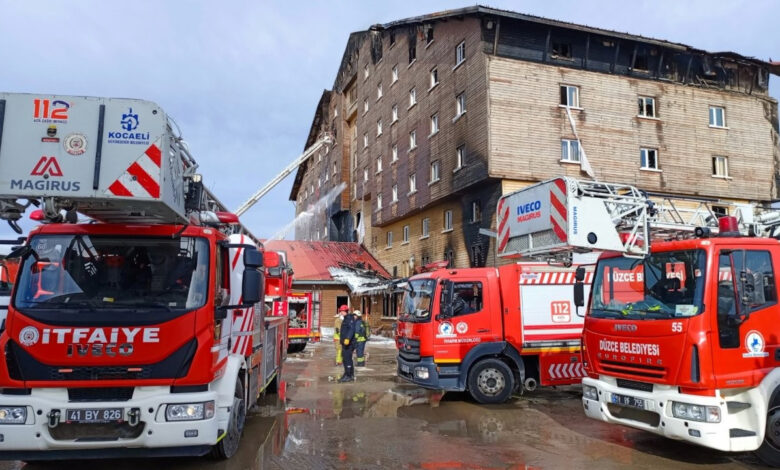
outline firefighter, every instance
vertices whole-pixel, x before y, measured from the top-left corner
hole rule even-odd
[[[336,365],[342,365],[342,346],[340,342],[340,330],[343,319],[350,308],[346,305],[342,305],[339,309],[338,313],[335,317],[334,326],[334,336],[333,334],[335,349],[336,347]]]
[[[353,359],[353,354],[355,350],[355,333],[357,322],[357,318],[354,314],[347,311],[342,321],[340,329],[340,342],[342,346],[342,354],[344,369],[344,374],[339,380],[339,382],[348,382],[355,381]]]
[[[357,317],[356,332],[356,354],[357,356],[356,367],[364,367],[366,358],[365,355],[365,350],[366,342],[370,336],[370,327],[367,319],[364,319],[360,311],[358,310],[353,311]]]

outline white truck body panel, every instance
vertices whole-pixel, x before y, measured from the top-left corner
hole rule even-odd
[[[154,103],[140,100],[25,94],[0,93],[0,199],[53,197],[76,202],[78,211],[96,219],[113,222],[133,221],[138,223],[177,220],[185,222],[183,165],[164,111]]]

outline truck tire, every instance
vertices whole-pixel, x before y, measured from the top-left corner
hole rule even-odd
[[[243,385],[240,379],[237,379],[234,397],[228,428],[224,436],[212,449],[212,456],[218,459],[229,459],[237,452],[243,431],[246,418],[246,403],[244,395],[245,394]]]
[[[495,404],[502,403],[509,399],[513,392],[515,384],[514,376],[508,365],[499,359],[489,358],[480,361],[472,367],[469,373],[467,383],[469,394],[478,402],[484,404]]]
[[[780,390],[776,390],[768,407],[764,439],[760,447],[756,451],[757,456],[766,464],[773,467],[780,467]]]

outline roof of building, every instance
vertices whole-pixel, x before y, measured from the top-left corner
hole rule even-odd
[[[346,242],[318,242],[283,240],[270,240],[263,243],[266,250],[286,252],[288,262],[292,265],[294,281],[331,281],[338,280],[330,273],[335,270],[341,271],[345,269],[376,278],[389,279],[390,275],[368,251],[358,243]]]

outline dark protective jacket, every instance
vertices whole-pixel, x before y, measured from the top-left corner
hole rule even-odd
[[[344,340],[349,338],[350,342],[350,347],[355,341],[355,337],[357,318],[353,313],[348,313],[344,318],[341,324],[340,331],[340,340],[342,345],[344,345]]]

